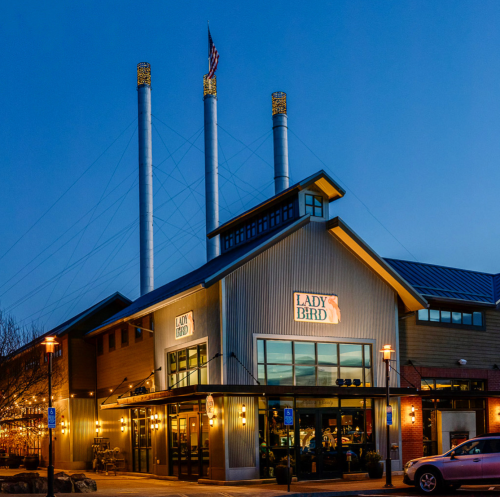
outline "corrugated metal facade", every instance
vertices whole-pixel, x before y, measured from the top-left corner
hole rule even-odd
[[[70,429],[73,437],[73,461],[82,461],[87,463],[92,460],[92,445],[95,434],[95,426],[94,422],[95,416],[95,399],[70,399],[71,405],[71,425]]]
[[[239,397],[226,397],[226,406],[225,413],[227,418],[229,436],[227,440],[228,446],[229,464],[229,468],[248,468],[256,466],[255,433],[256,429],[255,422],[256,418],[255,403],[255,399],[251,397]],[[243,403],[246,407],[246,425],[243,426],[240,414]]]
[[[208,338],[208,359],[213,358],[216,353],[220,351],[220,317],[219,294],[219,285],[216,284],[207,289],[203,289],[180,300],[154,313],[155,333],[155,367],[162,365],[162,371],[155,375],[155,384],[158,391],[167,389],[166,379],[167,365],[165,361],[165,351],[188,346],[190,342],[197,341],[204,338]],[[180,339],[175,339],[175,317],[183,314],[193,310],[194,326],[194,334]],[[210,384],[219,384],[221,380],[221,373],[220,359],[214,359],[208,366]]]
[[[323,222],[313,222],[291,235],[232,273],[225,278],[226,290],[226,359],[233,351],[245,366],[257,376],[253,350],[253,339],[255,334],[303,337],[332,337],[340,342],[359,339],[373,344],[375,386],[384,384],[376,379],[384,379],[384,365],[378,351],[384,343],[397,347],[395,300],[394,290],[390,287],[328,232]],[[333,325],[293,321],[293,295],[294,291],[338,295],[342,316],[341,323]],[[227,359],[227,384],[250,384],[254,381],[235,359]],[[394,377],[393,386],[399,381]]]

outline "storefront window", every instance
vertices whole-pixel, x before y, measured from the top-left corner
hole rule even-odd
[[[371,357],[372,350],[371,345],[336,343],[308,342],[277,340],[264,340],[258,339],[257,344],[258,370],[258,379],[262,384],[273,385],[322,386],[335,386],[337,379],[359,380],[362,386],[372,386]]]
[[[371,399],[358,398],[352,399],[301,397],[295,399],[289,398],[272,398],[260,397],[259,402],[259,458],[261,477],[272,478],[276,476],[276,466],[286,464],[288,441],[290,445],[291,466],[293,473],[301,478],[318,478],[337,477],[344,471],[365,471],[364,460],[366,452],[374,449],[374,422]],[[283,416],[285,407],[294,407],[294,425],[290,427],[288,440]]]
[[[195,346],[168,353],[168,382],[169,388],[178,388],[190,385],[203,384],[208,384],[207,369],[207,347],[205,343]]]

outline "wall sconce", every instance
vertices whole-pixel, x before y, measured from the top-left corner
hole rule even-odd
[[[411,407],[411,412],[408,414],[410,415],[412,424],[416,423],[415,422],[415,409],[413,405]]]
[[[213,427],[214,425],[214,421],[213,417],[209,419],[209,423],[210,427]]]
[[[61,416],[61,433],[64,434],[65,434],[65,425],[64,416]]]
[[[125,418],[121,417],[120,421],[121,423],[121,432],[124,432],[125,428]]]
[[[96,431],[95,429],[96,433],[97,434],[99,433],[100,425],[99,427],[99,422],[100,421],[96,420]]]
[[[242,406],[241,414],[240,415],[242,419],[242,425],[245,426],[246,424],[246,407],[244,403]]]

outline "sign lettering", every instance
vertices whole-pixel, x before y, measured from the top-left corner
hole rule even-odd
[[[194,329],[193,311],[189,311],[191,312],[175,317],[175,339],[179,339],[191,335],[193,335]]]
[[[313,322],[331,324],[338,324],[341,320],[341,313],[338,304],[338,296],[334,295],[329,295],[311,294],[294,292],[294,320],[298,321]]]

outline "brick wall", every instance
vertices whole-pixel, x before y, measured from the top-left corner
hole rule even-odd
[[[401,369],[401,387],[415,387],[420,389],[421,377],[428,378],[481,379],[487,382],[486,388],[490,391],[500,392],[500,371],[495,370],[456,368],[420,367],[404,366]],[[402,451],[403,464],[409,460],[423,456],[423,424],[421,399],[417,397],[403,397],[401,401]],[[487,401],[487,431],[492,432],[500,432],[500,398],[489,397]],[[415,408],[415,423],[412,424],[410,414],[412,404]]]
[[[423,426],[422,405],[421,398],[417,397],[403,397],[401,400],[401,409],[402,449],[403,464],[412,459],[418,458],[423,456]],[[415,423],[412,423],[412,417],[410,416],[412,404],[415,409]]]

